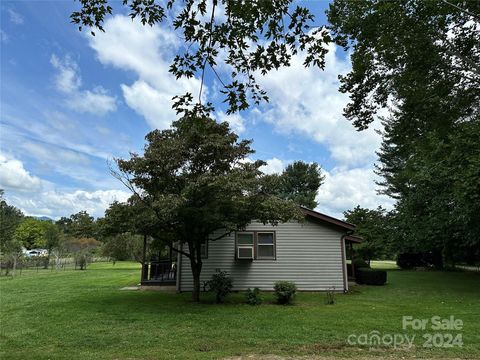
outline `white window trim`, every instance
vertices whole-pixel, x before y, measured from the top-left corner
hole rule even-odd
[[[241,247],[249,247],[253,246],[254,256],[252,260],[262,260],[260,261],[268,260],[272,260],[277,261],[276,250],[276,233],[273,229],[268,231],[241,231],[235,233],[235,259],[238,259],[238,248]],[[258,234],[273,234],[273,244],[258,244]],[[253,241],[253,245],[243,244],[238,244],[238,236],[243,234],[247,234],[252,236]],[[259,246],[273,246],[273,256],[259,256]]]
[[[260,231],[256,232],[256,245],[257,249],[256,250],[256,259],[263,260],[276,260],[276,233],[273,231]],[[260,244],[258,241],[258,235],[260,234],[272,234],[273,238],[273,243],[271,244]],[[261,246],[271,246],[273,249],[273,256],[260,256],[259,247]]]

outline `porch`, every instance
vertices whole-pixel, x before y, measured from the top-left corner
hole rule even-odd
[[[364,240],[360,237],[351,235],[343,236],[344,242],[345,240],[346,258],[345,256],[346,261],[347,273],[348,281],[354,283],[355,281],[355,270],[353,264],[352,265],[355,254],[354,251],[354,244],[359,244]]]
[[[141,285],[144,286],[176,286],[177,271],[177,267],[175,262],[171,260],[161,260],[159,261],[152,261],[144,263],[142,266]]]

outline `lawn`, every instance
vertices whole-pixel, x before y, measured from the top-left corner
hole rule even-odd
[[[207,295],[201,304],[191,303],[189,294],[179,294],[150,291],[120,291],[122,287],[137,284],[139,276],[138,265],[131,263],[96,263],[86,271],[24,271],[22,275],[14,279],[2,277],[0,281],[0,315],[1,327],[0,336],[0,359],[212,359],[244,355],[276,354],[282,356],[302,356],[319,359],[323,356],[361,358],[480,358],[480,274],[469,272],[402,271],[390,269],[385,287],[356,286],[350,294],[337,294],[335,305],[324,305],[325,294],[316,293],[300,293],[294,306],[280,306],[269,303],[256,307],[242,304],[243,294],[233,294],[225,305],[215,305]],[[402,329],[402,315],[410,315],[416,318],[430,318],[435,315],[445,318],[453,315],[463,321],[463,347],[423,349],[422,332],[406,331],[417,336],[413,349],[380,348],[372,351],[367,347],[348,345],[346,339],[351,334],[361,334],[376,330],[382,333],[405,333]],[[388,268],[388,262],[373,265]],[[265,301],[273,301],[272,295],[268,294]]]

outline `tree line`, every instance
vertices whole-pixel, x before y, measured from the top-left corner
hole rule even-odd
[[[434,266],[441,267],[461,262],[478,263],[480,259],[480,149],[478,145],[480,134],[480,1],[419,1],[362,1],[334,0],[327,12],[332,37],[336,44],[351,52],[352,70],[340,78],[341,84],[340,91],[350,95],[350,101],[344,110],[344,115],[359,130],[366,128],[378,117],[383,125],[381,146],[375,170],[382,179],[378,184],[380,193],[385,194],[396,200],[393,211],[384,217],[389,241],[399,253],[424,255],[435,258]],[[388,109],[387,115],[379,116],[378,109]]]

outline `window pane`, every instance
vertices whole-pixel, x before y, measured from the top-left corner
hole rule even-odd
[[[273,233],[258,233],[258,244],[274,244]]]
[[[258,257],[263,258],[268,258],[266,257],[273,258],[274,258],[274,246],[272,245],[259,245],[258,248]]]
[[[253,256],[253,248],[245,248],[239,247],[238,250],[238,257],[243,258],[252,258]]]
[[[237,234],[237,244],[242,245],[253,245],[253,234],[249,234],[241,233],[242,234]]]

